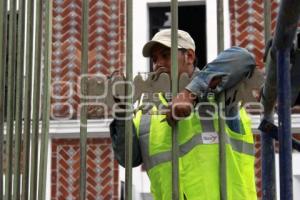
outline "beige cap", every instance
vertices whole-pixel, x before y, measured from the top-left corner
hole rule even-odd
[[[171,29],[165,29],[155,34],[151,41],[148,42],[144,45],[143,50],[142,52],[144,57],[150,57],[152,48],[155,44],[159,43],[163,45],[171,48]],[[195,43],[192,37],[187,32],[180,30],[178,30],[178,48],[189,49],[193,49],[191,50],[195,51]]]

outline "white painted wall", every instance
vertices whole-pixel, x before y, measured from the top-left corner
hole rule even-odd
[[[300,154],[298,151],[297,153],[293,153],[292,161],[293,171],[293,199],[300,199],[300,189],[299,191],[300,185]],[[277,153],[275,158],[276,160],[276,185],[277,195],[277,199],[280,199],[280,188],[279,171],[279,156]]]
[[[133,185],[132,189],[133,191],[133,200],[142,200],[141,195],[141,193],[150,193],[150,182],[148,177],[146,173],[144,171],[143,173],[140,166],[138,167],[133,168],[132,174],[133,180],[132,179]],[[119,176],[120,180],[124,181],[125,179],[125,168],[119,166]]]

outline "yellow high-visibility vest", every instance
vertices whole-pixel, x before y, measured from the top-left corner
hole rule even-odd
[[[179,162],[179,187],[180,199],[184,200],[184,195],[187,200],[220,200],[220,180],[219,157],[218,130],[218,123],[215,119],[210,128],[199,119],[199,115],[193,113],[187,118],[178,122]],[[171,128],[165,120],[166,115],[155,115],[143,114],[142,111],[138,111],[134,119],[134,123],[137,130],[143,161],[151,183],[151,192],[156,200],[172,200],[172,165],[171,160],[172,132]],[[240,112],[241,126],[243,129],[242,133],[234,132],[226,125],[226,157],[227,200],[256,200],[257,198],[255,183],[253,135],[251,129],[251,122],[245,110],[241,108]],[[165,103],[161,97],[161,102]]]

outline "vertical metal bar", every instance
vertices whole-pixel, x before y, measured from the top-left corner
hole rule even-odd
[[[46,196],[45,197],[46,185],[47,165],[48,151],[49,129],[50,102],[51,78],[50,80],[51,74],[51,66],[52,36],[52,1],[48,0],[45,3],[45,47],[44,57],[43,90],[43,99],[42,111],[43,109],[42,118],[42,125],[41,140],[40,157],[39,176],[38,199],[41,200],[45,200]]]
[[[271,37],[271,30],[272,32],[271,23],[271,0],[264,0],[264,34],[265,40],[265,44],[266,46],[268,41]]]
[[[262,199],[265,200],[272,199],[276,200],[276,188],[275,169],[275,161],[274,148],[273,139],[267,134],[269,133],[261,132],[262,152],[261,150],[262,174]]]
[[[41,53],[39,50],[41,49],[42,43],[42,0],[37,0],[35,6],[36,4],[36,12],[35,17],[36,15],[35,35],[36,41],[35,39],[34,71],[34,81],[33,96],[33,100],[32,119],[32,132],[31,155],[31,159],[30,190],[30,200],[36,200],[37,196],[37,173],[38,151],[39,129],[39,121],[40,99],[40,88],[41,76],[40,78],[41,72]]]
[[[290,74],[290,48],[284,49],[278,51],[277,56],[278,63],[277,67],[278,75],[277,74],[278,81],[278,110],[279,118],[278,116],[279,132],[279,148],[280,184],[280,200],[293,200],[293,194],[292,157],[292,146],[291,123],[291,112],[290,108],[291,104],[291,93]]]
[[[224,12],[224,4],[223,0],[217,0],[217,38],[218,44],[217,50],[218,48],[218,53],[219,53],[224,50],[224,16],[223,18]]]
[[[128,116],[132,116],[131,107],[131,106],[133,102],[132,97],[129,98],[125,100],[127,104],[130,108],[126,112],[127,119],[125,123],[125,142],[126,146],[125,149],[125,163],[126,167],[125,172],[125,200],[132,200],[132,142],[133,144],[132,137],[132,122],[130,117]],[[133,76],[132,73],[132,58],[133,60],[132,53],[132,41],[133,27],[132,23],[133,17],[132,6],[132,0],[127,0],[126,3],[126,80],[128,83],[132,83]],[[126,84],[126,94],[127,96],[131,94],[132,94],[132,87],[128,84]]]
[[[290,74],[289,70],[290,66],[290,52],[295,36],[300,15],[300,2],[297,0],[281,0],[280,6],[273,43],[271,50],[271,57],[276,61],[270,62],[268,68],[274,72],[272,73],[267,72],[266,85],[270,86],[272,84],[278,79],[277,83],[278,93],[277,97],[279,118],[279,148],[280,154],[279,159],[280,165],[280,199],[285,200],[289,200],[293,198],[292,169],[292,154],[291,127],[290,94],[291,89],[290,82]],[[269,87],[264,94],[265,100],[264,107],[265,115],[270,113],[269,110],[273,109],[275,103],[276,91],[271,91]],[[277,69],[274,65],[277,60]],[[273,73],[277,70],[277,76]]]
[[[5,103],[4,105],[5,97],[5,80],[7,67],[6,63],[7,49],[6,51],[7,39],[7,1],[2,1],[0,4],[0,56],[0,96],[0,147],[0,187],[0,198],[2,199],[4,194],[3,193],[3,161],[2,163],[3,159],[4,133],[4,123]]]
[[[226,145],[225,118],[224,120],[225,113],[224,108],[225,110],[225,92],[222,92],[219,97],[218,100],[219,105],[218,106],[218,116],[219,136],[219,147],[220,173],[220,194],[221,200],[226,200],[227,198],[227,174],[226,155]]]
[[[261,151],[262,167],[262,199],[265,200],[272,199],[276,200],[276,188],[275,165],[275,159],[274,142],[272,138],[270,137],[268,133],[261,132],[261,141],[262,147]],[[266,47],[267,43],[271,37],[271,1],[269,0],[264,0],[264,27],[265,45]],[[270,112],[267,117],[269,121],[273,122],[274,121],[273,116],[273,112]]]
[[[33,51],[33,22],[33,13],[34,7],[33,1],[27,0],[26,3],[27,11],[26,9],[27,20],[26,25],[27,29],[26,34],[26,61],[25,68],[26,66],[25,79],[24,104],[24,120],[23,149],[23,160],[28,161],[30,158],[30,139],[31,127],[30,129],[31,121],[31,110],[32,104],[31,106],[32,90],[32,83],[33,61],[33,57],[32,59]],[[25,162],[23,163],[24,169],[22,180],[22,190],[21,200],[27,200],[29,197],[29,162]]]
[[[171,0],[171,54],[171,64],[172,68],[171,71],[172,89],[171,87],[172,93],[173,98],[177,95],[178,91],[178,1],[176,0]],[[178,158],[179,154],[179,148],[177,139],[178,133],[178,123],[174,123],[172,127],[172,199],[175,200],[179,200],[179,164]]]
[[[81,105],[80,122],[80,200],[85,200],[86,198],[86,163],[87,143],[87,108],[85,105],[86,101],[85,97],[87,96],[87,85],[88,63],[88,40],[89,26],[88,22],[89,14],[89,0],[82,0],[82,14],[81,37],[82,48],[81,55],[81,96],[82,94],[80,101]]]
[[[12,167],[13,153],[12,155],[13,147],[13,136],[14,122],[14,118],[15,86],[15,71],[16,61],[15,63],[16,57],[16,24],[17,26],[16,19],[16,0],[10,0],[9,23],[9,35],[8,44],[9,42],[8,51],[8,85],[7,108],[7,115],[6,122],[7,120],[6,144],[6,158],[7,164],[5,180],[5,194],[6,200],[10,200],[12,197]]]
[[[226,200],[227,198],[227,175],[226,154],[226,146],[225,119],[222,117],[225,116],[225,92],[222,92],[219,97],[218,100],[219,103],[218,108],[218,114],[219,136],[219,145],[220,175],[220,196],[222,200]],[[224,17],[223,19],[224,11],[224,4],[223,0],[217,0],[217,36],[218,46],[217,48],[219,53],[224,50]]]
[[[14,164],[14,170],[13,175],[14,173],[13,192],[13,199],[15,200],[19,200],[20,198],[20,176],[21,178],[20,170],[21,148],[20,149],[21,144],[22,128],[22,121],[23,117],[22,112],[23,106],[22,108],[23,96],[23,86],[24,78],[23,80],[24,64],[24,44],[25,46],[24,39],[25,35],[23,29],[24,31],[25,19],[25,7],[24,2],[23,0],[19,0],[19,9],[18,22],[17,53],[17,71],[16,92],[16,110],[15,114],[16,118],[15,131],[15,141]]]

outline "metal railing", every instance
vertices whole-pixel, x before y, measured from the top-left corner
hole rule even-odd
[[[3,149],[4,143],[4,127],[5,107],[5,103],[4,105],[5,99],[5,91],[6,71],[7,66],[6,63],[6,54],[7,56],[6,47],[6,39],[3,38],[7,38],[7,1],[1,1],[0,8],[0,60],[0,66],[1,64],[0,71],[0,175],[1,173],[0,182],[0,186],[1,184],[0,191],[0,196],[2,199],[3,195],[3,183],[4,183],[2,174],[3,174],[3,153],[4,147]]]
[[[264,89],[262,102],[264,107],[264,114],[263,119],[273,121],[273,115],[277,96],[278,122],[279,126],[278,130],[279,142],[279,160],[280,182],[280,199],[285,200],[289,200],[293,199],[292,168],[292,148],[291,125],[291,103],[290,66],[290,52],[296,32],[298,22],[300,13],[300,2],[295,0],[282,0],[280,6],[274,37],[267,63],[267,75]],[[263,199],[275,199],[274,157],[273,142],[268,136],[264,135],[268,133],[263,133],[262,148],[263,146],[262,156]]]
[[[0,175],[5,174],[5,181],[0,177],[0,198],[5,197],[6,200],[17,199],[28,200],[45,199],[49,129],[51,67],[52,9],[52,1],[12,0],[8,1],[2,0],[0,6],[0,138]],[[269,62],[266,83],[263,93],[265,98],[262,102],[265,108],[264,118],[272,121],[277,93],[275,88],[278,88],[279,135],[280,153],[280,189],[281,199],[286,200],[292,199],[292,177],[290,101],[289,53],[295,34],[300,13],[300,3],[296,0],[282,0],[272,48],[271,55],[277,62]],[[87,97],[88,52],[89,0],[82,0],[82,12],[81,40],[82,44],[81,65],[81,85],[80,142],[80,200],[86,200],[86,172],[87,134],[87,100],[83,97]],[[262,141],[263,145],[262,156],[263,199],[275,199],[274,152],[273,139],[269,138],[266,133],[262,133]],[[172,38],[171,58],[172,62],[172,97],[176,96],[178,89],[177,39],[178,21],[178,0],[171,0]],[[132,0],[126,0],[126,81],[132,84]],[[132,122],[128,120],[126,124],[126,184],[125,188],[127,200],[132,199]],[[178,162],[177,123],[172,128],[172,199],[179,199]],[[223,0],[217,0],[218,19],[218,52],[224,50]],[[221,183],[221,193],[222,199],[226,199],[225,149],[224,143],[220,137]],[[265,24],[271,25],[269,13],[270,2],[265,0]],[[132,94],[131,84],[126,84],[126,94]],[[265,26],[266,30],[265,38],[270,38],[270,26]],[[45,30],[44,51],[40,51],[42,44],[43,30]],[[224,132],[224,121],[219,121],[220,132]],[[132,105],[134,99],[130,98],[126,100],[126,105]],[[42,118],[41,136],[39,132],[39,122]],[[21,152],[23,152],[23,169],[21,169]],[[6,165],[3,167],[3,155],[5,155]],[[45,17],[43,17],[43,2],[45,7]],[[129,111],[126,116],[134,114]],[[44,59],[42,64],[42,52]],[[43,18],[45,27],[43,27]]]
[[[132,198],[132,145],[133,141],[132,136],[132,123],[129,117],[133,114],[131,111],[131,106],[133,102],[132,96],[131,96],[127,99],[126,100],[126,104],[129,111],[126,112],[126,115],[127,119],[125,122],[125,143],[127,144],[125,148],[125,163],[126,167],[125,172],[125,199],[131,200]],[[132,83],[133,77],[133,65],[133,57],[132,53],[133,51],[133,40],[132,36],[133,32],[133,23],[132,25],[133,17],[133,1],[131,0],[127,0],[126,3],[126,82],[128,83]],[[128,94],[132,94],[132,91],[131,84],[126,84],[125,89],[125,93],[128,98]]]
[[[35,1],[11,0],[9,1],[1,1],[0,10],[1,15],[0,26],[0,79],[0,111],[1,115],[0,120],[0,158],[1,162],[0,171],[1,176],[0,181],[0,197],[9,200],[45,199],[46,177],[48,146],[48,142],[50,99],[50,70],[51,63],[52,1]],[[40,104],[42,98],[42,127],[41,134],[39,134],[39,123],[41,119],[40,112]],[[42,43],[42,30],[45,30],[44,39],[44,51],[41,51]],[[5,166],[2,165],[3,155],[5,155]],[[42,27],[42,20],[44,20],[45,27]],[[43,86],[43,93],[41,94],[41,86]],[[33,33],[35,30],[35,37],[33,40]],[[41,76],[43,76],[43,80],[41,84]],[[44,58],[42,64],[42,53]],[[5,181],[2,179],[5,174]],[[32,18],[35,14],[36,19]],[[43,2],[45,7],[43,11]],[[34,71],[34,77],[31,76]],[[4,191],[1,189],[4,185]]]
[[[86,168],[87,140],[87,111],[86,100],[87,99],[83,98],[87,96],[87,79],[88,77],[86,76],[88,72],[88,36],[89,24],[88,20],[89,16],[89,1],[87,0],[83,0],[82,3],[82,18],[81,23],[82,21],[81,32],[82,51],[81,56],[81,87],[80,85],[81,90],[80,94],[82,95],[80,101],[81,105],[80,120],[80,200],[85,200],[86,198]]]
[[[220,196],[222,200],[226,200],[227,198],[227,177],[226,172],[227,168],[226,159],[226,148],[225,121],[223,117],[220,116],[225,116],[225,110],[224,112],[225,106],[225,92],[222,92],[219,97],[218,101],[219,105],[218,108],[218,119],[219,133],[218,131],[219,137],[219,157],[220,163],[219,167],[220,177]],[[224,49],[224,17],[223,19],[224,11],[224,4],[223,0],[217,0],[217,45],[218,53],[222,52]]]
[[[276,199],[276,188],[275,167],[275,157],[274,142],[272,138],[267,134],[261,132],[262,148],[261,152],[262,156],[262,180],[263,178],[262,185],[262,198],[267,199]],[[265,46],[267,46],[269,41],[271,37],[271,4],[270,0],[264,0],[264,16],[265,38]],[[269,116],[268,115],[269,120],[273,122],[273,112],[271,112]],[[274,85],[269,85],[269,87],[275,87],[275,83]],[[264,89],[267,90],[266,86]],[[270,68],[266,70],[271,70]]]

